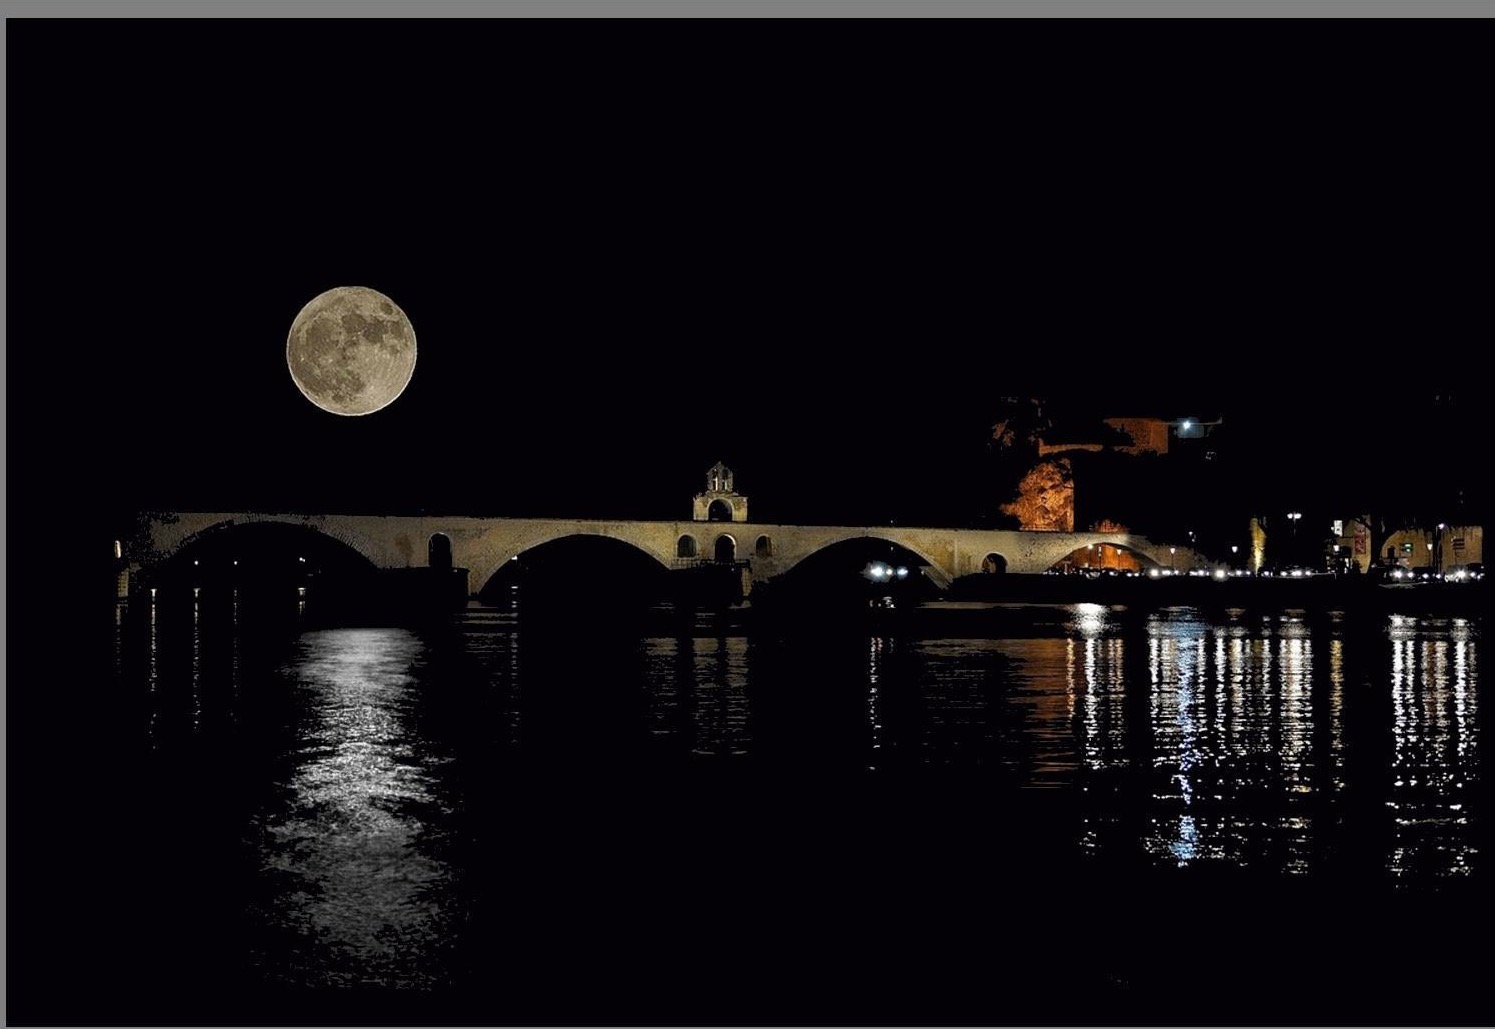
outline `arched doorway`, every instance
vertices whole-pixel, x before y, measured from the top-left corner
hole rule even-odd
[[[755,556],[762,558],[772,557],[772,542],[769,536],[765,535],[760,535],[757,539],[755,545]]]
[[[733,520],[731,507],[725,500],[717,499],[711,502],[708,508],[708,520],[715,522],[724,522]]]
[[[681,536],[677,543],[677,557],[684,558],[694,558],[698,556],[698,545],[694,536],[687,534]]]
[[[731,563],[735,561],[735,553],[736,543],[734,538],[727,534],[723,534],[717,538],[715,545],[715,560],[719,563]]]
[[[432,535],[428,542],[428,566],[432,569],[445,572],[451,570],[453,565],[451,539],[445,534],[439,532]]]
[[[1004,574],[1007,569],[1007,561],[1003,556],[997,553],[988,553],[981,563],[981,570],[983,574]]]

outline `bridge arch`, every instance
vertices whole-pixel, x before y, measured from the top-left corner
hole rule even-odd
[[[224,520],[181,536],[159,552],[156,559],[142,566],[139,577],[144,584],[200,584],[214,580],[300,580],[309,575],[360,576],[376,571],[377,563],[356,541],[313,524],[275,519]]]
[[[176,516],[156,521],[151,530],[152,542],[151,552],[133,554],[131,559],[138,560],[147,568],[172,559],[183,550],[223,533],[256,525],[274,525],[308,530],[344,545],[375,566],[380,566],[384,548],[338,521],[331,519],[236,514],[232,517],[206,516],[214,520],[199,520],[200,516]]]
[[[1001,554],[997,552],[990,552],[982,559],[980,570],[982,574],[1005,574],[1007,570],[1008,560]]]
[[[754,556],[761,558],[767,558],[773,556],[773,543],[771,538],[768,534],[758,535],[754,549]]]
[[[707,520],[713,522],[732,522],[732,508],[725,500],[715,499],[710,503],[707,513]]]
[[[1147,553],[1128,544],[1097,540],[1077,546],[1056,559],[1049,565],[1050,570],[1061,566],[1081,571],[1124,572],[1142,572],[1156,563]]]
[[[889,544],[912,553],[940,576],[945,576],[943,564],[918,545],[900,538],[897,534],[847,533],[827,537],[802,552],[787,554],[780,560],[779,570],[781,574],[791,571],[805,560],[836,546],[850,542],[861,541]]]
[[[642,567],[650,567],[660,571],[669,569],[672,565],[670,557],[657,552],[649,546],[620,534],[605,531],[575,528],[539,538],[525,540],[521,544],[504,549],[490,568],[473,570],[470,588],[475,595],[482,595],[513,563],[523,564],[526,557],[533,557],[537,551],[568,542],[590,541],[611,549],[615,554],[635,554],[649,559]],[[694,537],[684,533],[677,542],[677,550],[688,539],[694,542]]]
[[[736,557],[737,541],[730,533],[721,533],[716,539],[714,545],[714,557],[717,563],[731,563],[735,561]]]
[[[692,535],[688,533],[681,535],[677,541],[676,550],[676,558],[695,558],[699,556],[699,549],[697,539]]]
[[[1155,544],[1145,538],[1126,535],[1065,534],[1037,555],[1040,559],[1041,570],[1055,569],[1067,562],[1078,564],[1090,560],[1091,547],[1096,548],[1096,553],[1113,553],[1120,556],[1119,565],[1133,560],[1136,564],[1131,570],[1146,571],[1155,567],[1168,568],[1171,557],[1168,546]],[[1177,568],[1188,568],[1197,563],[1197,555],[1183,547],[1175,547]]]

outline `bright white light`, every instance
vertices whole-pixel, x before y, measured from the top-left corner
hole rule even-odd
[[[1161,571],[1157,568],[1151,568],[1148,573],[1150,577],[1157,578],[1161,576]]]
[[[301,563],[305,563],[306,558],[305,560],[304,556],[299,556],[298,558],[298,562]]]
[[[1225,580],[1227,577],[1227,572],[1223,569],[1216,569],[1214,573],[1214,578],[1218,580]]]
[[[1107,608],[1101,605],[1092,603],[1081,603],[1075,606],[1076,626],[1081,634],[1087,637],[1093,637],[1099,635],[1104,631],[1107,612]]]
[[[1181,428],[1185,431],[1191,430],[1193,424],[1191,420],[1187,419],[1182,422]]]
[[[200,562],[196,559],[195,558],[193,562],[194,567],[198,566]]]
[[[897,577],[901,579],[906,578],[908,574],[908,568],[903,566],[899,566],[896,571]]]

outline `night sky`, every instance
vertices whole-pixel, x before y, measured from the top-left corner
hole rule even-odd
[[[108,510],[226,508],[682,518],[710,463],[726,459],[761,520],[969,523],[980,488],[977,464],[1000,396],[1042,394],[1095,415],[1223,416],[1244,463],[1275,483],[1328,490],[1325,464],[1363,476],[1413,398],[1484,388],[1471,357],[1488,347],[1491,211],[1486,38],[1454,23],[1049,23],[33,22],[10,23],[9,388],[12,479]],[[420,341],[415,378],[394,406],[365,418],[337,418],[307,403],[286,373],[285,334],[304,302],[335,285],[372,286],[404,307]]]

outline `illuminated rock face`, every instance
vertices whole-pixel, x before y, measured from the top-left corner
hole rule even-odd
[[[1132,441],[1130,445],[1121,445],[1114,447],[1117,451],[1130,454],[1152,453],[1162,455],[1167,455],[1169,441],[1168,422],[1157,418],[1109,418],[1104,420],[1105,424],[1128,435]]]
[[[1013,502],[1003,505],[1001,511],[1018,519],[1021,530],[1074,532],[1074,488],[1072,468],[1067,458],[1042,462],[1033,467],[1020,482],[1017,497]]]

